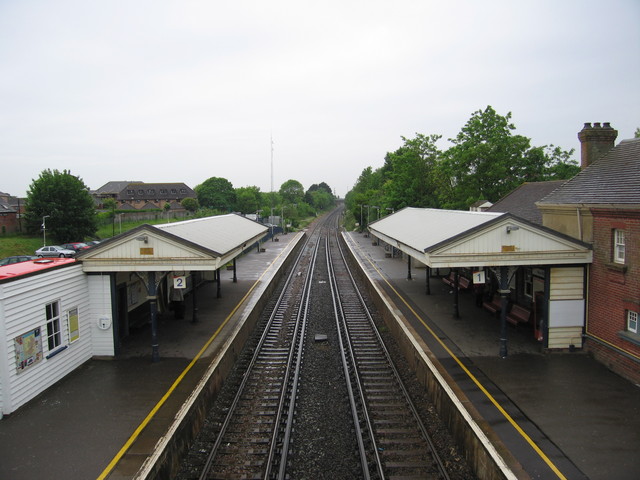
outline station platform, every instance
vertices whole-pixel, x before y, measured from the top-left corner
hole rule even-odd
[[[384,250],[360,233],[346,233],[373,279],[394,287],[441,341],[436,341],[420,322],[413,326],[462,386],[532,478],[603,479],[637,479],[640,464],[640,388],[614,374],[582,352],[545,354],[529,332],[512,328],[509,332],[509,357],[499,357],[499,326],[496,319],[475,306],[472,294],[460,294],[460,318],[453,318],[453,296],[439,279],[431,278],[432,295],[425,295],[425,270],[414,268],[408,281],[406,260],[385,257]],[[124,479],[133,477],[194,387],[209,356],[224,342],[223,324],[251,307],[251,296],[270,280],[270,271],[283,260],[298,236],[292,234],[279,237],[279,242],[264,242],[265,252],[252,251],[237,259],[237,283],[232,282],[232,272],[221,272],[221,298],[216,298],[216,284],[206,284],[197,291],[197,323],[193,323],[192,298],[187,296],[185,318],[177,321],[170,315],[161,318],[159,329],[160,362],[151,362],[151,334],[147,327],[129,337],[115,360],[91,360],[8,417],[0,420],[0,478],[10,480],[41,478],[90,479],[95,478]],[[516,429],[462,371],[457,371],[449,351],[459,357],[487,391],[518,425]],[[522,440],[519,427],[558,468],[559,475],[549,469],[532,446]],[[200,354],[202,362],[192,361]]]
[[[123,342],[121,352],[116,358],[90,360],[12,414],[0,420],[0,480],[30,480],[37,478],[75,479],[82,480],[101,478],[131,479],[146,459],[200,379],[214,352],[221,347],[230,328],[221,328],[253,309],[253,300],[271,280],[274,271],[284,260],[302,234],[278,235],[278,241],[262,242],[263,252],[253,249],[236,260],[237,283],[233,283],[233,271],[221,270],[221,298],[217,298],[217,284],[205,283],[196,292],[197,323],[193,323],[193,294],[185,298],[185,317],[177,321],[171,313],[159,317],[158,337],[160,361],[152,362],[151,334],[149,325],[132,332]]]
[[[394,288],[422,320],[410,319],[411,324],[517,459],[531,478],[554,479],[630,480],[640,478],[640,387],[620,377],[582,351],[545,353],[531,331],[521,326],[508,328],[508,357],[500,358],[500,326],[497,318],[476,305],[472,292],[459,294],[459,318],[454,317],[454,296],[449,287],[432,273],[430,295],[426,295],[426,269],[412,267],[410,280],[406,259],[386,257],[384,248],[362,233],[350,232],[344,234],[369,274],[384,289]],[[472,374],[482,387],[471,379]]]

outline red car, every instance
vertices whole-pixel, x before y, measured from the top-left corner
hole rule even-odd
[[[75,251],[77,254],[77,252],[91,247],[85,243],[79,242],[71,242],[73,243],[69,243],[61,245],[63,247],[62,248]]]

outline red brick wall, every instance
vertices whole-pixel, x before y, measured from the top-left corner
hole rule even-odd
[[[7,233],[14,233],[18,231],[18,221],[16,213],[8,213],[0,215],[0,234]]]
[[[597,337],[601,342],[612,345],[625,352],[628,356],[623,355],[617,350],[596,341],[587,339],[585,346],[597,359],[621,375],[636,383],[640,383],[640,346],[620,337],[619,332],[626,330],[626,309],[633,309],[640,313],[640,210],[632,211],[593,209],[594,258],[590,273],[587,334]],[[613,263],[613,231],[617,228],[623,229],[625,233],[625,267]]]

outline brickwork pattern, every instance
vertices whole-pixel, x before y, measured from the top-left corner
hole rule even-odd
[[[588,339],[585,346],[594,357],[614,371],[636,383],[640,383],[640,346],[620,336],[620,332],[626,331],[626,310],[631,309],[640,312],[640,210],[632,211],[593,209],[594,229],[594,258],[590,274],[589,299],[588,306],[589,314],[587,332],[592,335],[629,353],[635,360],[619,353],[615,350]],[[613,259],[613,229],[622,229],[625,233],[625,266],[614,264]]]

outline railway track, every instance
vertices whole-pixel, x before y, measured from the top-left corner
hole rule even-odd
[[[449,479],[448,474],[424,424],[395,367],[350,271],[336,234],[326,239],[327,243],[333,242],[332,248],[327,248],[327,263],[332,284],[332,300],[335,308],[337,328],[340,332],[341,348],[344,368],[349,380],[349,391],[352,396],[353,415],[358,424],[361,435],[358,440],[363,460],[366,459],[366,467],[362,469],[364,478]]]
[[[198,440],[197,455],[191,454],[189,473],[181,475],[181,479],[211,479],[234,478],[269,479],[332,477],[326,470],[339,471],[342,478],[399,478],[448,479],[447,473],[393,364],[344,258],[337,235],[339,214],[335,213],[308,234],[308,239],[289,274],[272,311],[266,315],[262,332],[240,361],[239,373],[224,407],[218,409],[208,429],[210,438]],[[308,413],[314,407],[318,412]]]

